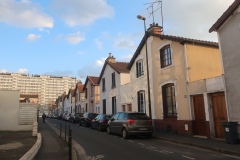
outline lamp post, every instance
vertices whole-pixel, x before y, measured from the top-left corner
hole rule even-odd
[[[150,91],[149,76],[149,72],[148,59],[147,44],[147,34],[146,25],[146,21],[145,23],[146,18],[142,16],[138,15],[137,18],[144,21],[144,28],[145,36],[144,34],[145,40],[146,55],[147,74],[147,79],[148,93],[149,108],[149,116],[152,120],[151,106],[151,102]]]

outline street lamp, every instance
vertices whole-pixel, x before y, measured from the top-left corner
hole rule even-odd
[[[150,91],[149,76],[149,72],[148,59],[147,44],[147,36],[148,36],[146,28],[146,21],[145,23],[146,18],[140,15],[138,15],[137,18],[144,21],[144,28],[145,36],[144,34],[145,39],[146,57],[147,72],[147,78],[148,92],[149,109],[149,115],[152,120],[151,106],[151,102]]]

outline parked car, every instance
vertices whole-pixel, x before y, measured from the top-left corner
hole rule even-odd
[[[58,119],[59,120],[61,120],[63,116],[63,114],[59,114]]]
[[[71,116],[70,112],[69,115],[68,113],[65,117],[65,121],[69,121],[69,120]]]
[[[91,125],[91,123],[92,119],[93,119],[99,115],[96,113],[91,113],[85,112],[87,113],[84,113],[83,117],[81,117],[79,121],[79,125],[82,126],[86,127]]]
[[[72,123],[77,123],[78,124],[81,117],[83,117],[83,113],[75,113],[74,115],[73,113],[69,119],[69,122]]]
[[[97,117],[92,120],[91,124],[91,128],[94,129],[98,129],[99,131],[106,130],[107,128],[107,124],[110,119],[112,116],[113,115],[107,114],[99,114]]]
[[[66,120],[66,117],[68,113],[63,113],[62,120],[66,121],[64,120]]]
[[[145,113],[135,112],[118,112],[108,121],[107,132],[107,133],[111,134],[112,133],[121,134],[124,139],[128,138],[131,135],[143,135],[147,137],[148,138],[152,137],[153,129],[152,125],[152,121]]]

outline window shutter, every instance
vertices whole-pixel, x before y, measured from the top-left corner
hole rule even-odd
[[[138,69],[138,61],[136,64],[136,77],[138,78],[139,73],[137,72],[139,72]]]

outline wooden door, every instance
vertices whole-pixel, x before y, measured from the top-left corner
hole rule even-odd
[[[215,136],[217,138],[223,138],[225,137],[224,132],[223,126],[221,126],[222,122],[224,122],[228,121],[227,117],[227,113],[226,106],[225,97],[224,93],[219,93],[215,94],[211,94],[212,100],[213,119],[214,120]]]
[[[195,120],[193,122],[193,132],[195,135],[206,136],[207,136],[207,132],[206,119],[204,103],[204,100],[203,95],[195,95],[194,97],[193,95],[193,100],[194,110]]]

